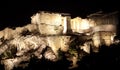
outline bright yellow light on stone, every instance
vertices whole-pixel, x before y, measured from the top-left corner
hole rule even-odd
[[[84,19],[83,19],[81,23],[81,27],[79,28],[84,29],[89,29],[89,24],[88,20]]]

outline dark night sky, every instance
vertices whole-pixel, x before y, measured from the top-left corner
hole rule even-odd
[[[112,0],[114,1],[109,0],[109,2],[100,1],[96,0],[97,1],[93,1],[87,0],[89,1],[82,0],[84,1],[80,0],[54,0],[56,1],[52,0],[51,1],[49,0],[45,0],[41,1],[43,0],[36,1],[38,0],[29,1],[31,0],[26,1],[28,0],[19,0],[11,1],[13,0],[6,1],[4,0],[4,2],[0,2],[0,29],[4,29],[5,27],[9,27],[22,26],[26,24],[30,23],[30,16],[31,16],[40,10],[50,11],[57,12],[61,12],[65,13],[63,12],[69,13],[74,17],[79,16],[83,18],[84,18],[88,15],[92,13],[94,13],[98,11],[103,10],[105,12],[109,12],[118,11],[119,9],[118,10],[119,4],[118,4],[119,2],[115,0]]]

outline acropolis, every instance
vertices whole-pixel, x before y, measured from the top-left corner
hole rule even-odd
[[[116,14],[119,12],[105,13],[104,13],[101,11],[88,15],[86,19],[85,17],[84,19],[79,16],[77,16],[74,18],[71,17],[71,14],[67,13],[62,13],[43,11],[39,11],[29,18],[31,18],[31,23],[26,25],[22,27],[16,27],[15,29],[9,28],[8,27],[0,31],[0,60],[2,65],[4,65],[5,70],[13,70],[14,67],[20,67],[26,68],[23,66],[29,66],[27,64],[22,66],[21,63],[21,62],[26,61],[30,62],[30,59],[35,57],[35,58],[40,60],[43,58],[44,58],[50,61],[55,62],[63,58],[61,53],[66,53],[64,54],[63,54],[66,58],[67,60],[72,62],[70,67],[67,68],[70,69],[78,67],[77,62],[80,60],[85,56],[91,54],[91,49],[92,47],[92,52],[96,53],[100,52],[99,51],[100,46],[104,45],[108,47],[110,47],[110,45],[115,44],[115,42],[114,37],[117,36],[117,30],[118,18]],[[83,56],[83,52],[85,53]]]

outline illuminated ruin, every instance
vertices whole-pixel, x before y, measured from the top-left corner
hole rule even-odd
[[[78,55],[83,53],[81,53],[76,51],[76,47],[80,50],[85,52],[86,54],[90,54],[90,50],[91,46],[94,52],[99,52],[99,46],[104,45],[109,46],[114,43],[113,40],[116,35],[116,26],[118,23],[117,17],[115,16],[116,12],[112,13],[104,14],[100,12],[93,14],[89,15],[88,18],[84,19],[80,18],[82,17],[71,18],[70,14],[66,13],[55,13],[49,12],[41,11],[31,16],[31,24],[21,27],[16,27],[16,29],[6,28],[4,30],[0,31],[0,55],[2,56],[1,59],[1,63],[6,66],[5,69],[6,70],[12,70],[14,66],[15,67],[19,67],[17,66],[24,60],[23,58],[28,59],[25,61],[29,61],[30,58],[34,56],[40,59],[44,57],[44,58],[54,62],[58,60],[59,60],[59,51],[62,52],[68,53],[70,54],[66,56],[67,59],[73,62],[72,65],[73,66],[68,68],[73,68],[78,66],[77,64],[78,58],[81,58],[85,55]],[[7,50],[10,51],[15,48],[16,48],[16,52],[14,53],[10,52],[6,52]],[[15,54],[15,56],[12,56],[12,54]],[[47,50],[44,49],[48,48],[47,49]],[[11,48],[10,50],[8,49]],[[42,52],[45,51],[44,53]],[[14,57],[17,56],[16,58]]]
[[[38,24],[39,27],[38,27],[41,34],[55,35],[56,34],[60,35],[60,34],[64,35],[65,34],[69,34],[69,31],[71,31],[70,34],[74,34],[77,33],[89,35],[91,36],[92,34],[92,38],[94,46],[99,47],[99,46],[104,44],[108,46],[113,43],[113,39],[115,35],[116,37],[116,25],[118,24],[117,17],[115,16],[117,12],[107,14],[103,14],[101,11],[95,14],[91,14],[87,17],[89,18],[83,19],[79,17],[74,18],[70,18],[70,14],[69,16],[61,16],[63,15],[59,13],[53,13],[43,12],[37,13],[37,14],[32,16],[31,18],[32,18],[31,22],[35,24]],[[69,20],[68,18],[69,17]],[[53,19],[54,18],[56,19]]]
[[[102,12],[99,12],[95,14],[92,14],[88,16],[89,18],[90,19],[94,21],[95,25],[92,29],[92,31],[93,37],[92,35],[93,42],[95,46],[96,47],[100,47],[98,46],[103,45],[110,46],[113,42],[113,40],[116,35],[116,30],[118,22],[118,20],[116,14],[118,12],[115,12],[107,14],[102,14]]]

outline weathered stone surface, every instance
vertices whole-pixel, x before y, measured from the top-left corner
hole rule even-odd
[[[71,20],[71,26],[72,32],[83,33],[85,33],[85,29],[86,30],[90,28],[89,21],[87,19],[83,19],[79,17],[77,17],[72,19]]]
[[[6,45],[2,46],[0,46],[0,55],[5,52],[8,48],[8,46]]]
[[[50,37],[47,37],[47,39],[49,47],[51,47],[55,54],[58,55],[58,50],[60,49],[62,51],[67,51],[69,47],[70,40],[70,36],[54,36]]]
[[[5,65],[5,70],[11,70],[15,67],[21,66],[20,63],[25,61],[29,61],[31,59],[29,58],[34,58],[39,59],[39,60],[43,58],[51,61],[55,61],[59,59],[60,55],[60,52],[64,52],[64,56],[70,61],[72,61],[72,66],[68,68],[71,68],[77,67],[77,62],[79,58],[81,59],[85,53],[89,54],[91,45],[94,52],[98,52],[99,48],[102,44],[104,44],[108,46],[113,43],[113,39],[116,34],[115,35],[116,30],[114,29],[117,28],[113,25],[108,24],[104,25],[102,25],[104,21],[104,19],[102,22],[100,18],[94,20],[92,19],[83,19],[79,17],[78,17],[71,19],[70,16],[64,16],[60,13],[50,13],[42,11],[36,14],[31,17],[31,24],[26,25],[22,27],[16,27],[16,29],[6,28],[4,30],[0,31],[0,60],[3,65]],[[105,20],[105,23],[110,23],[107,18],[107,20]],[[111,24],[113,24],[116,22],[113,20],[112,19],[113,23]],[[17,51],[14,51],[14,47]],[[72,33],[67,33],[69,31]],[[13,51],[15,52],[13,53],[12,53]],[[83,53],[80,52],[85,52]],[[96,22],[97,20],[97,24]],[[3,56],[4,54],[4,58]]]
[[[32,49],[34,50],[41,46],[42,44],[46,45],[46,41],[45,43],[44,38],[41,38],[37,36],[33,36],[29,35],[25,37],[22,37],[24,36],[16,38],[10,41],[10,44],[15,45],[17,47],[17,51],[19,51],[15,54],[18,56],[21,56],[22,55],[26,52]]]
[[[38,25],[39,30],[40,34],[47,35],[58,35],[62,34],[63,30],[63,26],[57,26],[53,25],[43,24],[42,23]]]
[[[61,25],[61,16],[62,18],[61,14],[57,13],[48,13],[43,11],[39,13],[37,13],[37,14],[32,16],[31,19],[32,17],[31,23],[38,24],[43,23],[51,25],[56,25],[57,26]]]
[[[68,29],[67,29],[69,25],[70,27],[70,19],[68,18],[69,17],[64,15],[63,17],[62,14],[58,13],[50,13],[42,11],[42,12],[36,14],[31,17],[31,23],[36,24],[39,26],[40,27],[38,27],[41,34],[51,34],[49,35],[58,34],[66,34]],[[44,27],[44,31],[43,29]]]
[[[4,37],[4,39],[9,39],[13,37],[14,31],[10,28],[5,28],[4,30],[0,31],[0,38]]]
[[[7,59],[2,59],[2,65],[3,63],[6,67],[4,68],[7,70],[12,70],[15,65],[18,65],[19,67],[19,63],[25,60],[23,59],[21,60],[21,59],[25,54],[26,58],[28,56],[30,59],[30,55],[33,55],[39,59],[41,59],[43,55],[46,59],[53,61],[54,61],[58,60],[59,56],[57,55],[59,54],[58,51],[59,49],[64,52],[65,52],[69,49],[69,45],[71,36],[50,36],[44,37],[29,35],[25,35],[27,36],[23,36],[17,37],[7,42],[6,41],[7,45],[3,44],[2,48],[1,46],[0,49],[1,50],[3,51],[0,51],[0,54],[3,54],[8,49],[11,47],[13,47],[17,48],[16,54],[15,52],[16,57],[12,58],[7,57],[9,58]],[[44,49],[47,48],[49,47],[49,49],[47,50]],[[9,54],[5,54],[8,56],[9,56]],[[10,63],[5,63],[8,61]],[[14,46],[9,46],[12,45]],[[19,58],[20,60],[18,60]],[[44,51],[46,52],[43,52]]]
[[[90,44],[89,46],[86,42],[83,46],[80,46],[81,49],[87,53],[90,54]]]
[[[100,31],[95,33],[94,33],[92,38],[95,46],[98,47],[101,45],[104,45],[109,46],[113,43],[113,39],[115,35],[114,32],[110,31]]]
[[[116,25],[108,24],[104,25],[101,25],[93,27],[92,32],[95,33],[93,32],[103,31],[107,31],[116,32]]]
[[[51,48],[48,48],[44,54],[44,57],[49,60],[52,61],[57,61],[58,58],[57,58],[55,54],[52,50]]]
[[[19,57],[11,59],[6,59],[1,61],[1,63],[5,65],[5,70],[13,70],[13,68],[18,66],[20,63],[20,62],[25,61],[29,61],[30,57],[28,56],[21,56],[23,57]]]
[[[35,30],[38,30],[37,24],[29,24],[25,26],[23,27],[27,29],[31,32]]]

